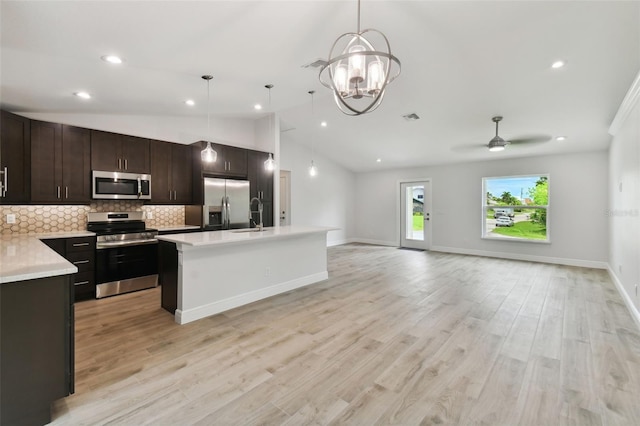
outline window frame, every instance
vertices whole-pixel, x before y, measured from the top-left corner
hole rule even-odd
[[[549,173],[540,173],[538,174],[510,175],[504,176],[490,176],[482,177],[481,214],[481,239],[493,241],[524,242],[526,243],[545,244],[551,244],[551,238],[551,177]],[[542,209],[546,210],[546,239],[543,240],[514,237],[508,238],[492,237],[487,235],[487,213],[488,209],[493,209],[497,206],[487,204],[487,184],[488,180],[503,179],[534,178],[540,178],[545,176],[548,182],[547,191],[547,205],[526,205],[527,209]],[[499,208],[503,208],[522,209],[524,205],[500,205]]]

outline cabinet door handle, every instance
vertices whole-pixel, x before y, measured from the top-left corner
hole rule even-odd
[[[90,262],[89,260],[80,260],[78,261],[74,261],[73,264],[75,265],[86,264]]]
[[[73,284],[77,286],[78,285],[90,284],[89,283],[89,281],[82,281],[78,282],[76,282]]]
[[[173,200],[177,200],[177,190],[174,190],[174,196]]]
[[[68,199],[69,197],[69,193],[68,186],[65,186],[65,198]]]
[[[8,174],[8,170],[6,166],[0,171],[0,172],[3,176],[3,180],[0,184],[0,197],[5,197],[6,195],[7,190]]]
[[[126,159],[124,159],[124,169],[127,170],[128,170],[128,160]]]
[[[74,242],[73,247],[78,247],[87,246],[90,244],[87,242],[83,243],[75,243]]]
[[[57,198],[60,199],[61,197],[61,187],[59,186],[57,186]]]

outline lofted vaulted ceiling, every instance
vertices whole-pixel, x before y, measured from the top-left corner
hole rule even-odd
[[[342,33],[356,30],[356,0],[322,1],[35,1],[1,1],[1,107],[16,112],[206,117],[206,87],[199,76],[213,73],[211,112],[213,116],[256,119],[255,103],[267,103],[266,83],[274,84],[269,109],[278,112],[288,139],[308,146],[354,171],[603,149],[611,142],[607,130],[626,92],[640,68],[640,1],[362,1],[362,27],[380,29],[390,40],[392,51],[402,61],[402,74],[389,87],[384,102],[373,114],[348,118],[336,109],[330,92],[318,83],[318,70],[302,66],[328,55],[332,42]],[[535,135],[567,136],[566,142],[554,141],[522,147],[513,146],[500,153],[489,153],[483,146],[495,135],[491,116],[503,115],[499,133],[506,139]],[[114,53],[126,59],[118,67],[99,60],[101,56]],[[84,102],[71,94],[80,90],[90,91],[94,98]],[[550,64],[563,59],[567,66],[554,71]],[[307,91],[316,90],[313,114]],[[407,122],[402,115],[416,113],[421,119]],[[183,102],[192,98],[197,105],[188,108]],[[329,124],[325,129],[318,124],[324,120]]]

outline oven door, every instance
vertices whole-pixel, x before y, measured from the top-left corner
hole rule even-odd
[[[151,194],[150,175],[113,172],[99,171],[92,171],[92,198],[97,199],[151,199]]]
[[[97,249],[96,254],[96,297],[99,298],[157,286],[158,260],[158,244],[127,245]]]

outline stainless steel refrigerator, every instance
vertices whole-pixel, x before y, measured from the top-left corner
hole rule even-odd
[[[243,180],[224,179],[214,178],[204,178],[204,192],[203,223],[205,228],[212,230],[237,229],[250,227],[249,217],[250,205],[250,185],[249,181]]]

